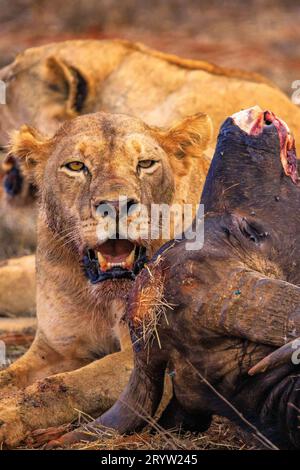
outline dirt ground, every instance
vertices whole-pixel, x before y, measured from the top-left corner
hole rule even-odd
[[[293,92],[292,83],[300,78],[300,3],[296,1],[249,0],[245,2],[234,0],[223,1],[217,0],[204,1],[188,0],[147,0],[67,0],[63,2],[56,0],[0,0],[0,66],[9,63],[17,53],[28,47],[55,41],[73,38],[122,38],[143,42],[149,46],[186,57],[210,61],[220,65],[237,67],[262,73],[270,78],[290,96]],[[259,449],[259,443],[253,439],[243,438],[240,430],[223,419],[216,417],[209,431],[200,435],[183,434],[176,432],[167,434],[160,432],[155,435],[148,432],[128,437],[122,437],[111,434],[87,448],[109,449]],[[24,339],[17,338],[8,347],[9,359],[14,360],[22,354],[29,345],[30,336]]]

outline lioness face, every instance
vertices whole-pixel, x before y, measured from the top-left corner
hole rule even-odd
[[[189,169],[192,158],[200,157],[209,140],[211,131],[210,120],[204,115],[197,115],[187,119],[168,131],[150,127],[138,119],[122,115],[98,113],[79,117],[64,124],[51,139],[47,139],[31,128],[25,126],[13,136],[12,153],[23,162],[24,170],[40,190],[40,212],[54,238],[78,260],[87,279],[94,285],[124,279],[131,280],[142,266],[145,255],[150,254],[164,242],[160,235],[151,240],[151,204],[172,204],[176,192],[180,186],[180,179]],[[118,291],[118,283],[113,282],[115,294],[123,294]]]

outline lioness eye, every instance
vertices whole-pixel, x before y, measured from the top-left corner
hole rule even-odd
[[[141,160],[140,162],[139,160],[138,166],[141,168],[146,168],[146,169],[151,167],[157,163],[155,160]]]
[[[73,161],[75,162],[70,162],[65,165],[68,169],[75,172],[79,172],[85,169],[86,168],[84,164],[83,163],[78,161]]]

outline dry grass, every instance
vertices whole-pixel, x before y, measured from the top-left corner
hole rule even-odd
[[[227,420],[216,415],[213,420],[211,427],[206,433],[198,434],[187,432],[181,432],[177,430],[165,432],[152,432],[148,429],[140,433],[136,433],[126,436],[119,435],[113,430],[102,431],[100,436],[96,429],[94,434],[90,431],[86,434],[94,436],[95,440],[92,442],[83,442],[73,445],[68,449],[77,450],[256,450],[261,449],[253,439]],[[34,433],[30,441],[24,446],[19,447],[19,449],[30,449],[43,450],[45,446],[50,440],[59,438],[64,430],[64,433],[72,428],[64,426],[47,430],[40,430]]]
[[[109,430],[96,440],[90,443],[83,443],[75,445],[72,448],[79,450],[172,450],[176,449],[181,450],[253,450],[258,448],[253,441],[245,437],[243,438],[240,430],[226,419],[219,417],[215,417],[209,430],[205,433],[199,434],[195,434],[188,432],[183,433],[179,431],[175,431],[166,433],[162,432],[151,433],[149,430],[141,433],[137,433],[129,436],[121,436],[114,432]]]
[[[146,266],[148,273],[148,278],[146,284],[140,286],[139,285],[130,308],[130,315],[135,328],[141,332],[141,338],[145,347],[149,346],[149,342],[155,338],[156,338],[160,348],[161,346],[158,331],[158,327],[163,316],[168,324],[168,322],[166,313],[168,309],[173,309],[172,305],[167,303],[164,297],[164,285],[162,272],[159,270],[153,275],[152,270],[157,270],[159,267],[160,258],[158,258],[153,267]]]

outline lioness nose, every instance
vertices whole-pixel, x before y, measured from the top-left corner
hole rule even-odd
[[[103,216],[112,216],[112,214],[116,214],[117,216],[122,217],[128,214],[131,208],[139,202],[134,199],[127,199],[121,200],[115,200],[111,201],[109,200],[105,200],[97,201],[94,205],[96,213]]]

